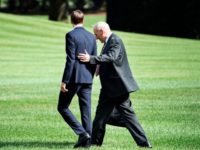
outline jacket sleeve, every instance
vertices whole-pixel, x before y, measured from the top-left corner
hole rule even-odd
[[[123,54],[121,53],[123,53],[121,45],[122,44],[120,40],[115,38],[112,38],[110,42],[107,44],[110,44],[106,46],[106,52],[105,52],[102,54],[98,56],[90,56],[90,63],[93,64],[111,63],[113,63],[120,64],[120,63],[122,59]]]
[[[97,56],[97,48],[96,39],[94,38],[93,44],[94,42],[93,46],[94,44],[93,49],[93,50],[91,54],[93,56]],[[90,64],[91,71],[94,76],[96,69],[96,64]]]
[[[67,33],[65,38],[66,38],[66,62],[64,71],[62,81],[63,82],[67,84],[68,84],[71,78],[72,78],[73,68],[74,70],[75,58],[75,44],[73,39],[69,33]]]
[[[96,56],[97,54],[97,48],[96,39],[94,37],[94,47],[91,55],[92,55]]]

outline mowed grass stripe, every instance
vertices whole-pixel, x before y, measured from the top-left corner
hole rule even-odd
[[[52,47],[54,43],[55,45],[59,46],[59,44],[61,44],[65,42],[64,37],[65,39],[65,35],[66,34],[62,33],[62,36],[58,37],[56,36],[52,37],[44,36],[36,36],[34,37],[28,34],[29,35],[24,36],[24,34],[20,34],[12,32],[13,33],[10,33],[6,31],[1,31],[0,34],[1,32],[1,37],[0,39],[2,40],[2,44],[11,44],[9,43],[16,42],[14,43],[20,42],[21,44],[26,43],[32,44],[36,43],[40,43],[42,45],[50,43],[52,43]],[[10,40],[12,41],[9,41]],[[4,40],[4,43],[3,42]]]
[[[13,25],[17,25],[23,27],[23,26],[26,27],[33,27],[31,26],[38,27],[39,29],[43,29],[46,30],[44,29],[51,31],[52,29],[52,32],[56,30],[57,31],[62,31],[62,30],[67,28],[62,24],[58,22],[55,22],[42,19],[38,18],[33,18],[26,16],[12,15],[0,13],[0,16],[2,21],[2,25],[7,24]]]
[[[16,34],[25,34],[29,35],[28,34],[32,36],[43,36],[47,37],[46,36],[50,38],[53,37],[60,35],[58,33],[60,32],[53,30],[47,30],[45,29],[32,26],[20,26],[19,28],[15,28],[17,27],[12,25],[7,25],[5,26],[1,26],[1,28],[2,30],[9,29],[9,32],[13,33],[14,32]],[[50,33],[49,31],[50,31],[51,31]]]

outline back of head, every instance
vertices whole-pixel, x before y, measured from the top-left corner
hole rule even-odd
[[[98,31],[102,30],[103,31],[110,32],[110,28],[108,24],[105,22],[97,22],[93,27],[93,29]]]
[[[80,10],[76,10],[72,12],[71,15],[71,23],[75,25],[82,23],[83,23],[84,17],[84,15],[82,11]]]

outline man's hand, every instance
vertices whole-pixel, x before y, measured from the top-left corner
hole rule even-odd
[[[83,53],[79,53],[78,58],[81,62],[89,62],[90,60],[90,56],[85,49],[85,54]]]
[[[66,88],[66,84],[62,82],[61,85],[60,89],[61,88],[60,90],[65,93],[66,92],[68,92],[68,89]]]

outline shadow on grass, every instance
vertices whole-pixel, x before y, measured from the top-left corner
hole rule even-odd
[[[71,148],[73,147],[75,143],[73,142],[49,142],[51,141],[47,142],[38,141],[24,142],[16,142],[18,141],[14,142],[16,141],[12,142],[1,142],[0,140],[0,148],[5,147],[11,146],[14,147],[25,147],[30,148],[35,147],[33,148],[39,147],[54,148],[54,149],[57,148]]]

